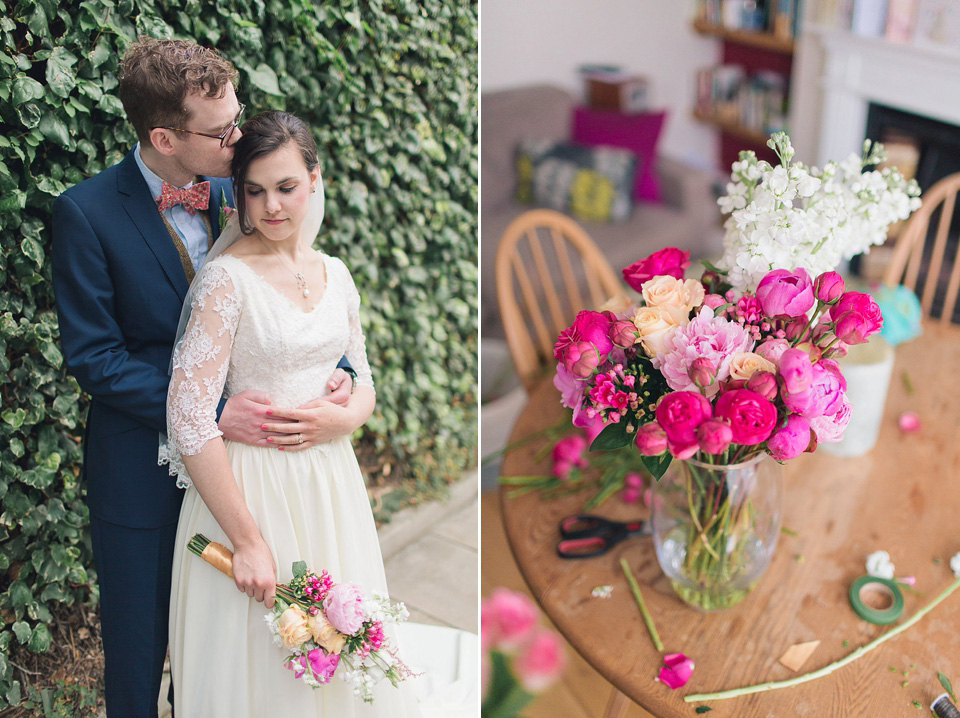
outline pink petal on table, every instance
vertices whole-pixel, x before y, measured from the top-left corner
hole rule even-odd
[[[672,689],[676,689],[685,685],[691,676],[694,669],[694,661],[681,653],[675,653],[664,655],[664,664],[659,673],[659,680]]]
[[[915,412],[907,411],[901,414],[899,418],[899,426],[902,432],[911,432],[919,430],[922,427],[918,416]]]

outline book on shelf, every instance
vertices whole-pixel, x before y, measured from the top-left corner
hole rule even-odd
[[[888,0],[888,7],[885,27],[884,38],[894,42],[910,42],[912,38],[917,15],[917,0]]]
[[[887,16],[887,0],[854,0],[851,17],[851,30],[854,34],[871,37],[879,37],[884,35]]]
[[[726,64],[700,70],[697,75],[696,112],[719,121],[764,134],[784,128],[786,116],[787,79],[783,74],[769,70],[762,70],[748,75],[742,66],[731,64]]]

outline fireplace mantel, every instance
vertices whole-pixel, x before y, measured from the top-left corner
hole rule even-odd
[[[890,42],[882,38],[863,37],[847,32],[823,28],[807,28],[820,39],[824,55],[822,82],[822,109],[817,163],[821,166],[831,159],[838,160],[853,152],[859,153],[864,137],[868,105],[874,102],[960,126],[960,51]]]

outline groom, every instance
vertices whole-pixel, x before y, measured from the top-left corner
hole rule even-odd
[[[84,464],[94,557],[99,579],[107,709],[111,718],[155,717],[167,642],[170,583],[174,543],[182,494],[165,467],[157,466],[159,433],[166,430],[165,407],[172,347],[187,286],[219,232],[222,193],[231,202],[230,165],[244,109],[235,96],[236,68],[213,51],[184,41],[141,39],[129,47],[121,64],[119,94],[140,141],[122,162],[69,189],[56,200],[53,211],[53,275],[64,355],[81,388],[92,396],[84,441]],[[270,406],[269,396],[247,391],[220,402],[217,420],[225,438],[266,447],[266,410],[300,419],[276,430],[275,441],[293,443],[313,429],[311,409],[290,412]],[[346,404],[352,384],[342,368],[329,380],[327,401]]]

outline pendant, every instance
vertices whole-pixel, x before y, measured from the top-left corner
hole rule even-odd
[[[310,293],[309,288],[308,290],[305,286],[302,293],[304,298],[305,298],[309,297]]]

